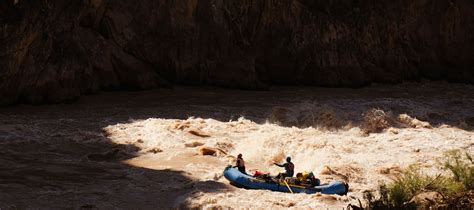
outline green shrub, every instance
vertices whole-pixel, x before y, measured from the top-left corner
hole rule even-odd
[[[387,200],[389,205],[394,206],[403,206],[407,202],[414,196],[420,192],[434,180],[432,177],[422,174],[419,169],[418,165],[411,165],[405,170],[391,183],[385,186],[386,189],[383,189],[383,183],[381,186],[380,191],[386,191]]]
[[[435,191],[441,193],[444,197],[445,204],[461,206],[466,205],[473,205],[470,200],[464,198],[472,196],[474,188],[474,162],[472,156],[467,152],[462,152],[459,150],[453,150],[446,153],[439,163],[442,169],[448,171],[450,176],[442,176],[441,174],[436,176],[431,176],[421,173],[420,168],[416,165],[412,165],[407,168],[390,183],[380,183],[378,191],[380,197],[376,199],[372,191],[368,191],[364,192],[364,198],[368,204],[367,209],[416,209],[415,204],[409,202],[413,197],[422,192],[427,191]],[[468,200],[462,204],[461,200]]]
[[[443,167],[445,170],[449,170],[452,174],[452,178],[454,182],[462,183],[463,187],[467,190],[474,190],[474,162],[472,156],[468,152],[464,152],[464,154],[459,150],[451,150],[445,154],[444,162]],[[458,188],[461,186],[454,186],[454,190],[463,190]]]
[[[416,206],[407,202],[414,196],[421,191],[428,185],[432,182],[434,178],[424,175],[420,172],[419,167],[415,165],[411,165],[398,176],[396,178],[393,182],[388,184],[384,183],[380,183],[378,188],[379,198],[375,199],[375,197],[372,191],[364,191],[364,198],[368,204],[367,209],[385,209],[389,210],[394,209],[416,209]]]

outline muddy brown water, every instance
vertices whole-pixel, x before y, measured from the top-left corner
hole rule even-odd
[[[250,91],[200,87],[179,87],[138,92],[106,92],[83,97],[75,103],[37,106],[21,105],[0,108],[0,208],[120,208],[231,207],[294,208],[317,207],[343,207],[361,197],[361,191],[374,188],[376,180],[387,180],[390,174],[377,172],[420,162],[428,171],[435,171],[433,161],[449,148],[473,150],[474,86],[433,82],[428,83],[410,83],[392,86],[376,85],[359,89],[342,89],[303,87],[275,87],[268,91]],[[348,196],[327,197],[306,195],[296,195],[258,190],[245,190],[232,187],[222,176],[222,170],[237,153],[243,153],[251,170],[263,170],[275,173],[280,169],[270,167],[272,162],[281,160],[288,155],[292,156],[300,170],[317,171],[324,180],[344,179],[354,186]],[[366,112],[374,108],[381,110],[394,119],[403,114],[428,124],[416,124],[391,123],[388,129],[362,136],[361,127]],[[215,156],[199,156],[193,144],[221,148],[226,154]],[[324,169],[326,165],[339,174],[325,174]],[[210,137],[195,136],[192,131],[204,133]]]

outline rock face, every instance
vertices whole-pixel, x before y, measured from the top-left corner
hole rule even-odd
[[[357,0],[241,0],[237,1],[219,0],[120,0],[6,0],[0,2],[0,104],[8,104],[18,102],[37,103],[71,101],[83,94],[105,89],[143,89],[177,84],[216,85],[236,88],[259,89],[273,84],[339,86],[361,86],[372,82],[389,83],[425,78],[474,83],[474,0],[403,0],[381,1]]]

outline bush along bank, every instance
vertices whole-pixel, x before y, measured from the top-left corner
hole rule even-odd
[[[444,171],[437,175],[427,175],[423,173],[418,165],[412,165],[403,170],[391,183],[380,183],[376,192],[372,191],[364,191],[365,207],[360,201],[358,206],[350,205],[353,209],[385,209],[389,210],[402,209],[474,209],[474,164],[473,155],[466,151],[456,150],[452,150],[445,153],[444,157],[437,162],[439,167]]]

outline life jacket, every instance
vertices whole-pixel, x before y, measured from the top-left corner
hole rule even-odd
[[[241,167],[245,167],[245,161],[241,158],[236,159],[239,161],[237,161],[238,165],[236,166]]]

